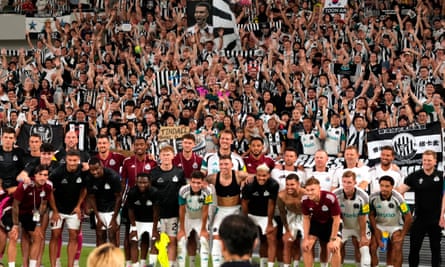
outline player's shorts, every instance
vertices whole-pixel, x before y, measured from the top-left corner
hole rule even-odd
[[[349,229],[343,228],[342,231],[342,242],[345,243],[349,238],[356,237],[358,241],[361,241],[361,238],[360,229]],[[368,223],[366,223],[366,237],[369,241],[371,238],[371,231]]]
[[[215,212],[213,221],[212,230],[213,235],[218,235],[219,227],[223,219],[229,215],[235,214],[239,214],[240,210],[240,206],[238,205],[234,206],[228,206],[230,207],[222,206],[218,206]]]
[[[159,228],[160,232],[164,232],[169,236],[176,236],[178,231],[178,219],[177,217],[173,217],[171,218],[163,218],[159,220]]]
[[[79,230],[80,228],[80,224],[81,222],[77,215],[78,214],[67,214],[59,213],[61,219],[54,223],[51,222],[51,229],[53,230],[57,229],[61,229],[64,222],[68,229],[75,230]],[[50,214],[50,218],[51,218],[53,213],[51,210]]]
[[[20,215],[19,216],[19,220],[21,224],[21,226],[25,231],[32,232],[34,231],[36,226],[36,222],[34,221],[33,220],[33,214],[22,214]]]
[[[153,222],[140,222],[136,221],[135,223],[136,225],[138,240],[141,240],[143,234],[146,233],[151,237],[152,237],[153,227]]]
[[[297,214],[288,211],[287,214],[287,219],[288,227],[292,236],[294,239],[294,240],[298,237],[304,238],[303,219],[302,215]],[[284,234],[286,230],[283,227],[283,232]]]
[[[201,231],[202,225],[202,219],[193,219],[185,218],[184,226],[185,232],[186,237],[188,237],[193,230],[199,235]]]
[[[104,224],[104,226],[102,226],[101,230],[106,230],[111,228],[111,223],[112,217],[114,213],[115,212],[98,212],[98,216],[100,219]],[[117,224],[120,225],[120,214],[118,214],[116,218]],[[97,223],[97,218],[95,217],[96,225]]]
[[[1,218],[1,222],[0,227],[4,229],[7,233],[8,232],[12,229],[13,225],[12,214],[12,208],[10,208],[9,211],[6,211],[4,212],[2,217]]]
[[[315,236],[321,241],[325,242],[329,242],[331,235],[332,228],[333,222],[332,220],[325,223],[320,223],[316,221],[311,220],[310,224],[309,235]],[[341,237],[341,225],[339,231],[337,234],[338,237]]]
[[[263,235],[267,234],[266,233],[266,230],[268,221],[268,217],[266,216],[260,216],[249,214],[248,216],[254,221],[256,225],[257,225],[261,228],[262,234]],[[273,227],[276,227],[277,225],[274,219],[272,219],[272,223]]]
[[[128,209],[126,205],[125,205],[121,208],[120,213],[121,223],[124,225],[129,225],[130,223],[128,216]]]
[[[383,232],[385,231],[389,233],[389,237],[391,238],[393,234],[394,233],[398,231],[403,229],[403,226],[400,225],[396,226],[382,226],[377,224],[376,226],[379,230]]]

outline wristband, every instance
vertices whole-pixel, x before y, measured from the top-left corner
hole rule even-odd
[[[130,226],[130,230],[129,231],[130,233],[134,231],[137,231],[137,227],[135,226]]]

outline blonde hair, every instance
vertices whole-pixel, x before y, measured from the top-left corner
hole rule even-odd
[[[98,247],[93,250],[89,255],[87,259],[87,267],[125,267],[125,258],[123,253],[121,249],[116,247],[110,243],[105,243]]]
[[[270,168],[266,165],[268,164],[263,163],[261,164],[258,166],[257,165],[256,171],[264,171],[269,172],[270,170]]]

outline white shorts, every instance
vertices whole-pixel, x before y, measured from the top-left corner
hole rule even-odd
[[[75,230],[79,230],[80,228],[80,224],[81,222],[78,217],[77,214],[65,214],[59,213],[61,219],[59,220],[55,223],[51,223],[51,229],[61,229],[64,222],[68,229]],[[50,218],[51,218],[53,213],[51,210],[50,214]]]
[[[250,214],[248,216],[254,221],[256,225],[257,225],[261,228],[262,234],[263,235],[267,234],[266,233],[266,230],[268,221],[268,217],[266,216],[258,216]],[[276,228],[277,224],[274,219],[272,219],[272,224],[274,228],[275,226]]]
[[[103,227],[102,225],[102,230],[106,230],[111,228],[111,223],[112,217],[114,213],[115,212],[100,212],[99,211],[98,216],[104,225]],[[120,214],[118,214],[116,218],[117,224],[120,225]],[[95,220],[97,224],[97,219],[95,216]]]
[[[146,233],[150,236],[148,237],[152,237],[153,226],[153,222],[140,222],[136,221],[135,223],[136,225],[138,240],[141,240],[142,235],[145,233]]]
[[[212,231],[213,235],[218,235],[219,227],[223,219],[229,215],[235,214],[239,214],[240,210],[240,206],[238,205],[234,206],[227,207],[223,206],[219,206],[217,207],[215,212],[213,221],[212,226]]]
[[[196,233],[197,233],[198,237],[201,231],[202,224],[202,220],[200,219],[191,219],[185,218],[184,226],[185,230],[185,234],[187,238],[194,229]]]
[[[379,230],[383,232],[385,231],[389,233],[389,237],[391,238],[394,232],[398,231],[403,229],[403,226],[399,225],[400,226],[382,226],[377,224],[376,226]]]
[[[360,229],[349,229],[343,228],[342,231],[342,242],[345,243],[349,238],[356,237],[358,241],[361,241],[361,238]],[[366,224],[366,236],[369,241],[371,237],[371,232],[368,224]]]
[[[168,236],[172,236],[176,237],[178,230],[178,218],[176,217],[172,217],[174,218],[164,218],[159,220],[159,224],[158,229],[159,227],[160,232],[165,232]]]
[[[299,232],[302,239],[304,235],[303,223],[303,219],[302,215],[296,214],[292,212],[287,211],[286,218],[287,216],[287,221],[289,230],[293,238],[295,239],[299,236]],[[285,228],[283,228],[283,233],[285,233]]]

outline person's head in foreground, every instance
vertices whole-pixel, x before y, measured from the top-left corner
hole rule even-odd
[[[110,243],[105,243],[98,247],[93,250],[89,255],[87,259],[87,267],[121,267],[125,266],[125,258],[123,253],[121,249],[117,247]]]
[[[223,243],[223,254],[225,261],[232,261],[249,260],[251,256],[254,245],[255,240],[257,236],[257,227],[253,221],[249,217],[242,215],[228,215],[222,222],[219,229],[219,235]]]

